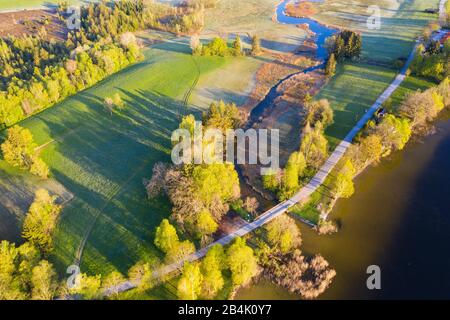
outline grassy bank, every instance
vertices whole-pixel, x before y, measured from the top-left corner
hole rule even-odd
[[[320,203],[327,203],[331,196],[329,192],[334,177],[335,177],[337,173],[334,169],[329,175],[322,186],[317,189],[310,197],[308,201],[303,205],[298,205],[292,208],[291,212],[315,224],[319,221],[320,213],[317,207]],[[425,90],[437,84],[433,82],[422,78],[412,76],[408,76],[398,89],[393,93],[389,101],[390,107],[394,110],[399,106],[409,92],[410,93],[419,90]],[[329,136],[331,142],[336,141],[334,136]]]

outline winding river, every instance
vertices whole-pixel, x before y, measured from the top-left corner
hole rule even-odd
[[[450,126],[449,113],[436,123],[437,132],[418,141],[412,142],[402,151],[393,154],[376,167],[371,167],[355,179],[356,193],[349,199],[339,200],[330,217],[338,222],[341,231],[331,236],[318,236],[312,229],[300,224],[303,240],[302,250],[307,254],[321,253],[337,271],[337,276],[329,289],[320,298],[325,299],[335,299],[450,298]],[[235,299],[299,299],[299,295],[294,295],[279,287],[264,281],[239,291]],[[283,2],[277,8],[278,22],[294,24],[308,23],[317,36],[318,46],[318,58],[325,60],[326,51],[323,46],[325,40],[333,31],[314,21],[306,18],[299,19],[285,16],[284,11],[287,2]],[[366,270],[369,265],[378,265],[381,269],[382,290],[368,290],[366,286]]]
[[[307,73],[320,68],[324,68],[325,62],[328,57],[328,53],[325,47],[326,39],[336,33],[336,29],[325,27],[327,26],[321,24],[314,20],[307,18],[296,18],[288,16],[285,13],[286,5],[292,1],[288,0],[285,0],[276,7],[276,17],[278,23],[294,25],[308,24],[309,30],[315,34],[314,39],[317,47],[316,52],[316,59],[320,62],[316,65],[305,69],[299,72],[300,73]],[[265,109],[273,105],[274,100],[278,97],[279,93],[277,91],[279,85],[288,79],[294,76],[299,73],[295,73],[290,75],[285,78],[280,80],[276,85],[272,87],[268,94],[265,97],[252,111],[250,115],[250,120],[247,125],[250,127],[252,124],[259,121]],[[320,2],[322,0],[316,0],[316,2]]]

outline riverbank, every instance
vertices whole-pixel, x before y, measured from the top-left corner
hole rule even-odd
[[[450,187],[450,112],[446,112],[436,124],[437,132],[409,145],[402,151],[396,152],[386,158],[377,166],[369,168],[356,178],[355,183],[356,192],[352,198],[338,200],[333,215],[342,230],[338,233],[330,236],[320,236],[307,226],[300,224],[303,240],[302,248],[306,255],[319,252],[324,255],[336,271],[338,275],[322,299],[433,298],[449,298],[450,279],[447,274],[450,269],[450,259],[440,253],[450,251],[450,206],[448,200],[448,191]],[[296,299],[300,298],[266,282],[260,282],[251,288],[241,289],[235,299]],[[382,290],[369,291],[365,285],[367,277],[366,268],[373,264],[380,265],[382,274]]]

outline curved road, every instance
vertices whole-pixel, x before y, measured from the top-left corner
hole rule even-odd
[[[154,277],[159,278],[181,269],[185,262],[191,262],[200,259],[205,256],[209,249],[216,244],[225,245],[229,243],[237,237],[241,237],[269,222],[279,216],[283,214],[291,207],[302,200],[306,199],[310,195],[321,185],[343,156],[356,135],[372,117],[379,108],[392,94],[401,84],[406,79],[406,72],[413,59],[415,51],[417,47],[416,43],[403,68],[386,90],[381,94],[375,102],[336,148],[330,156],[309,183],[305,186],[291,198],[278,204],[258,217],[255,221],[246,224],[239,229],[218,240],[190,255],[184,259],[166,266],[154,272]],[[121,292],[134,288],[137,284],[127,281],[111,289],[105,290],[105,295],[109,295],[113,290]],[[440,17],[442,17],[447,0],[441,0],[439,5],[440,11]]]
[[[372,117],[379,108],[392,94],[400,85],[406,77],[406,72],[413,58],[417,43],[403,68],[386,90],[380,95],[376,101],[336,148],[330,156],[309,183],[305,186],[291,198],[280,203],[274,207],[260,215],[255,221],[248,223],[239,229],[218,240],[190,255],[184,259],[166,266],[154,272],[154,277],[159,278],[181,269],[185,262],[191,262],[200,259],[205,256],[208,250],[216,244],[225,245],[229,243],[237,237],[241,237],[262,226],[279,216],[283,214],[290,208],[313,193],[321,185],[343,156],[356,135]],[[123,292],[137,286],[129,280],[114,288],[115,291]],[[107,295],[113,290],[108,290],[104,293]]]

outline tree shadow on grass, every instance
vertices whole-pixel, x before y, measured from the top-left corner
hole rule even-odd
[[[104,110],[100,98],[89,93],[84,93],[73,99],[81,103],[88,108],[59,109],[57,119],[49,115],[41,116],[49,131],[50,136],[57,140],[56,149],[43,154],[48,157],[52,173],[65,187],[76,195],[78,207],[69,206],[64,217],[65,229],[78,234],[72,237],[82,239],[87,227],[98,214],[98,219],[86,244],[82,265],[84,270],[96,273],[114,268],[123,272],[139,259],[151,257],[157,253],[153,245],[150,233],[163,217],[168,215],[170,209],[167,202],[148,202],[141,179],[150,177],[153,164],[158,161],[170,161],[170,132],[178,126],[176,107],[181,103],[168,97],[156,94],[150,91],[141,91],[131,92],[121,89],[126,105],[125,110],[111,115]],[[63,256],[68,252],[73,253],[74,248],[63,241],[57,255]],[[84,220],[85,227],[80,228],[72,224],[82,224]],[[62,265],[67,262],[67,258],[62,258]],[[67,235],[61,234],[62,239]]]

